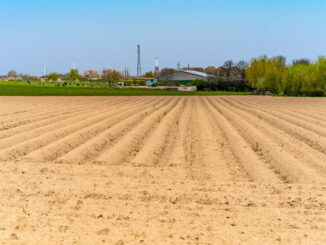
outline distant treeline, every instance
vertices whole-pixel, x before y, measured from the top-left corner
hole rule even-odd
[[[263,56],[252,60],[246,70],[245,74],[248,81],[248,85],[257,89],[263,89],[270,90],[273,94],[296,95],[319,96],[326,96],[326,57],[319,57],[314,63],[306,59],[302,59],[293,61],[292,65],[287,66],[285,58],[281,56],[270,58]]]
[[[196,85],[199,90],[220,90],[237,92],[258,90],[258,94],[262,91],[269,91],[274,94],[292,95],[299,96],[326,96],[326,57],[319,57],[314,63],[307,59],[294,60],[291,65],[286,65],[286,58],[282,56],[273,57],[261,56],[261,57],[252,59],[249,63],[245,61],[240,61],[236,63],[231,60],[226,61],[223,65],[218,67],[210,66],[205,68],[197,67],[186,67],[182,70],[194,70],[213,75],[207,82],[201,81],[193,81],[191,85]],[[144,86],[148,79],[177,71],[176,69],[170,68],[163,68],[158,75],[151,71],[145,73],[143,77],[131,77],[128,68],[121,72],[111,69],[105,69],[101,72],[90,69],[81,73],[76,69],[72,69],[69,73],[65,74],[51,73],[43,77],[35,77],[19,74],[15,71],[9,71],[7,75],[4,79],[12,80],[35,81],[42,81],[76,83],[105,84],[109,86],[115,86],[118,82],[122,82],[128,86]],[[174,81],[160,81],[160,85],[181,85],[179,84],[170,84]]]

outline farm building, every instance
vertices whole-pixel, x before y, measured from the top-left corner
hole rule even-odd
[[[160,75],[158,78],[159,81],[168,81],[177,82],[181,84],[186,84],[191,82],[192,81],[197,80],[199,79],[207,82],[215,76],[211,75],[202,72],[191,70],[180,70],[167,74]]]

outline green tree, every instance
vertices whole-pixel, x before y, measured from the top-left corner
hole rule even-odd
[[[283,85],[284,93],[290,95],[310,95],[314,93],[313,84],[317,83],[317,73],[316,66],[313,64],[309,65],[303,64],[298,63],[298,64],[290,66],[287,70],[285,75],[283,79]]]
[[[300,58],[302,59],[297,59],[292,61],[292,65],[299,65],[297,64],[307,65],[311,64],[311,61],[309,59],[305,58]]]
[[[245,73],[250,85],[251,86],[258,89],[269,89],[274,93],[278,93],[282,92],[282,87],[283,77],[287,68],[285,62],[285,58],[281,56],[276,57],[272,58],[268,58],[267,56],[263,56],[252,60],[247,68]]]
[[[152,78],[155,77],[155,74],[151,71],[147,72],[144,74],[144,77]]]
[[[79,74],[78,69],[71,69],[69,73],[68,74],[68,79],[72,81],[75,81],[79,79]]]
[[[203,91],[204,89],[209,87],[208,83],[200,79],[195,79],[197,80],[193,80],[190,84],[190,85],[195,86],[197,87],[198,91]]]
[[[51,81],[57,81],[59,78],[59,74],[55,73],[50,73],[49,75],[48,73],[47,79]]]
[[[317,75],[317,79],[316,83],[313,84],[314,92],[317,95],[325,95],[326,93],[326,57],[322,56],[320,57],[319,57],[316,63]]]

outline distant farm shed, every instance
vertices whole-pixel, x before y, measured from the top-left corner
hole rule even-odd
[[[160,75],[158,78],[159,81],[169,81],[178,82],[182,84],[186,84],[192,81],[200,79],[201,80],[208,82],[210,78],[211,79],[215,77],[214,76],[202,72],[191,70],[180,70],[167,74]]]

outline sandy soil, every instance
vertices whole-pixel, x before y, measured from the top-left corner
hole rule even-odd
[[[229,97],[17,97],[0,97],[0,244],[111,244],[115,245],[136,244],[196,244],[200,245],[265,244],[326,244],[326,99],[318,98]]]

